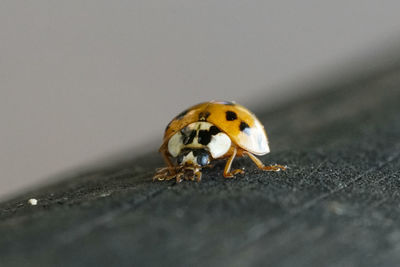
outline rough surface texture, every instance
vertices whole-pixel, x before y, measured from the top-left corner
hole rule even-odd
[[[219,163],[214,168],[206,170],[201,183],[152,182],[151,178],[155,167],[162,165],[161,158],[155,152],[132,161],[122,162],[110,168],[97,168],[0,204],[0,266],[240,266],[399,266],[400,259],[400,71],[394,70],[338,86],[327,93],[302,99],[272,111],[257,112],[270,137],[272,153],[262,158],[263,162],[285,164],[291,167],[287,172],[260,172],[249,159],[237,159],[233,166],[245,166],[246,174],[233,180],[222,179],[223,162]],[[26,202],[33,197],[38,199],[38,206],[31,206]]]

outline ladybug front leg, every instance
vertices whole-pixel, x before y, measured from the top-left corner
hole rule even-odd
[[[251,160],[256,164],[258,168],[263,170],[266,171],[278,171],[283,170],[283,171],[287,169],[287,167],[282,165],[276,165],[266,166],[255,156],[251,153],[247,151],[243,151],[243,155],[244,154],[250,157]]]
[[[172,179],[178,176],[175,174],[171,175],[170,172],[169,167],[158,168],[153,178],[153,181],[157,180],[160,181],[167,181]]]
[[[178,177],[176,172],[176,168],[171,161],[168,154],[167,149],[163,146],[160,150],[161,153],[165,162],[166,162],[167,166],[162,168],[158,169],[156,173],[153,177],[153,181],[156,180],[162,181],[166,180],[170,180],[174,178],[176,178],[178,182]]]
[[[196,168],[194,171],[194,177],[195,177],[197,182],[200,182],[201,181],[202,173],[200,169]]]
[[[175,175],[176,174],[175,167],[171,161],[169,157],[169,155],[167,149],[164,147],[160,149],[161,155],[162,153],[163,158],[167,165],[169,172],[171,175]]]
[[[236,169],[231,172],[232,171],[230,171],[233,160],[235,157],[237,153],[237,148],[235,147],[231,155],[228,159],[225,166],[223,175],[224,175],[225,178],[233,178],[235,174],[239,173],[243,174],[244,172],[244,171],[240,169]]]

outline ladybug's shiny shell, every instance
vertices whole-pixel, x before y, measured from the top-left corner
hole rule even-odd
[[[263,155],[269,153],[268,139],[263,126],[259,121],[254,114],[244,107],[238,104],[231,102],[222,102],[212,101],[195,105],[182,112],[169,123],[165,131],[163,144],[161,147],[165,146],[169,139],[182,129],[192,123],[197,122],[208,122],[216,126],[228,136],[234,144],[244,150],[257,155]]]

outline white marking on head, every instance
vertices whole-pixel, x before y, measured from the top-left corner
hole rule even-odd
[[[183,145],[182,140],[182,136],[181,132],[178,132],[175,134],[169,139],[168,144],[168,150],[172,157],[177,157],[179,154],[181,150]]]
[[[208,122],[195,122],[188,125],[184,128],[173,135],[168,142],[168,150],[172,157],[177,157],[181,153],[182,149],[187,148],[191,148],[195,149],[206,148],[210,153],[213,158],[217,158],[221,157],[228,152],[231,146],[231,139],[225,133],[221,132],[215,135],[211,136],[211,140],[206,146],[199,143],[198,135],[200,130],[209,130],[214,125]],[[196,135],[191,142],[185,145],[183,143],[184,135],[188,136],[194,131],[196,131]],[[195,163],[196,161],[195,157],[193,163]]]
[[[216,135],[212,136],[210,143],[207,146],[213,158],[218,158],[222,156],[227,153],[231,146],[231,140],[225,133],[221,132]]]
[[[192,151],[190,152],[186,155],[184,156],[181,164],[183,165],[188,164],[197,165],[197,160]]]
[[[196,136],[190,144],[186,145],[183,144],[183,134],[179,131],[173,135],[168,142],[168,150],[172,157],[176,157],[180,154],[181,150],[185,147],[198,148],[202,148],[205,146],[203,145],[198,143],[198,139],[196,134]],[[214,125],[208,122],[195,122],[188,125],[181,130],[185,134],[189,134],[194,130],[198,132],[198,130],[209,130],[209,128]]]

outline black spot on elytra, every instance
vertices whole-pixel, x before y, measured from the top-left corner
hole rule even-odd
[[[237,114],[235,112],[231,111],[226,111],[226,120],[229,121],[233,121],[237,119]]]
[[[249,125],[245,122],[242,121],[240,124],[239,129],[240,127],[240,131],[244,132],[245,134],[250,135],[250,129]]]
[[[192,130],[189,135],[182,133],[184,134],[183,137],[183,141],[182,141],[184,145],[187,145],[192,143],[196,135],[196,131],[194,130]]]
[[[235,103],[230,101],[222,101],[221,104],[233,106],[235,105]]]
[[[189,111],[189,109],[183,111],[175,117],[174,120],[178,120],[183,118]]]
[[[202,112],[200,113],[199,114],[199,121],[206,121],[209,116],[210,116],[210,112]]]

